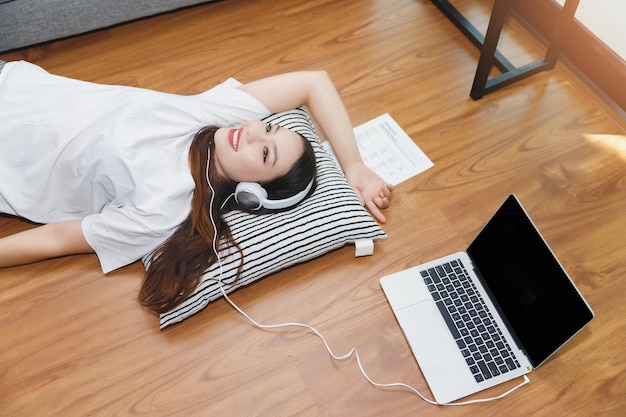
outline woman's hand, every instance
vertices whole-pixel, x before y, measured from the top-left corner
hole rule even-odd
[[[361,202],[380,223],[385,223],[386,219],[380,209],[386,209],[389,205],[389,199],[393,186],[387,183],[380,177],[362,162],[358,162],[351,165],[345,172],[347,180],[355,190]]]
[[[322,135],[328,139],[339,162],[349,182],[355,190],[361,202],[379,222],[383,223],[387,220],[380,210],[388,207],[390,193],[393,187],[383,180],[363,163],[358,148],[349,116],[338,92],[326,71],[303,71],[283,74],[248,83],[238,87],[263,103],[273,113],[288,110],[305,104]]]

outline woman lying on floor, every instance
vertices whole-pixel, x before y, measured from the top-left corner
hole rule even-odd
[[[371,213],[381,222],[386,221],[380,210],[388,206],[391,187],[361,162],[348,114],[329,76],[323,71],[287,73],[244,84],[231,79],[203,93],[189,97],[124,86],[100,85],[53,75],[35,65],[23,61],[0,63],[0,211],[43,225],[0,239],[0,267],[19,265],[71,254],[97,253],[104,274],[129,264],[156,250],[140,293],[141,303],[158,313],[170,310],[194,291],[204,272],[217,259],[211,244],[217,229],[218,239],[230,240],[231,233],[221,214],[233,209],[256,211],[284,209],[300,202],[315,189],[315,158],[310,143],[293,131],[259,121],[266,116],[305,105],[329,139],[348,180]],[[243,190],[236,187],[249,182]]]

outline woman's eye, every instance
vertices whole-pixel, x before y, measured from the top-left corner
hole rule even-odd
[[[263,161],[266,162],[269,152],[268,148],[263,148]]]
[[[272,125],[269,123],[267,123],[266,126],[266,133],[270,133],[271,129],[272,129]]]

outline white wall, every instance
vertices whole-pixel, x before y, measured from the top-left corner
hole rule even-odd
[[[626,60],[626,0],[581,0],[576,11],[575,18],[624,60]],[[566,0],[555,0],[558,4],[563,5]]]

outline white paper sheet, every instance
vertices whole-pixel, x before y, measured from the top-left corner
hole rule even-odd
[[[365,164],[369,167],[386,181],[394,186],[434,166],[432,162],[393,119],[387,113],[354,128],[354,131],[361,156]],[[324,142],[324,146],[334,156],[330,142]]]

